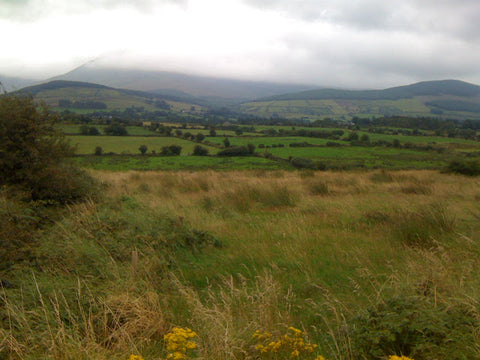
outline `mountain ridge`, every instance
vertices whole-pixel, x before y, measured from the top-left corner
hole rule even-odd
[[[332,99],[355,100],[397,100],[403,98],[412,98],[416,96],[431,96],[450,95],[466,97],[470,97],[480,95],[480,86],[459,80],[435,80],[433,81],[423,81],[412,84],[394,87],[378,90],[351,90],[327,88],[323,88],[295,93],[285,94],[258,99],[257,102],[283,100],[319,100]]]
[[[97,67],[87,63],[64,74],[49,79],[46,81],[59,80],[66,80],[90,82],[97,83],[117,88],[146,91],[160,94],[171,93],[184,93],[191,96],[208,100],[229,99],[228,103],[239,102],[263,97],[283,94],[291,92],[304,91],[315,87],[311,85],[307,85],[231,79],[219,77],[192,75],[182,73],[163,71],[154,71]]]

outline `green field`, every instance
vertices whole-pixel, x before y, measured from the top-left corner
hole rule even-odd
[[[261,169],[266,170],[289,169],[293,168],[288,164],[274,161],[259,157],[221,157],[199,156],[172,156],[168,157],[138,156],[131,156],[114,155],[110,156],[98,156],[78,157],[73,159],[80,166],[91,169],[114,171],[145,170],[206,170],[210,169],[215,170],[248,170]]]
[[[35,97],[37,101],[42,101],[52,108],[59,110],[70,110],[79,113],[86,113],[99,111],[94,109],[89,110],[83,109],[69,109],[59,108],[59,99],[67,99],[73,101],[93,101],[102,102],[107,105],[107,111],[114,110],[123,110],[129,107],[142,107],[148,111],[155,111],[159,109],[145,101],[148,100],[147,96],[139,96],[126,93],[121,90],[100,88],[77,87],[63,87],[54,89],[42,90],[37,93]],[[206,109],[202,106],[176,101],[166,100],[164,101],[171,106],[171,111],[176,112],[188,112],[194,114],[200,114]]]
[[[183,166],[189,169],[229,168],[233,170],[237,168],[291,168],[287,163],[289,159],[303,158],[321,162],[331,169],[358,168],[413,169],[441,169],[450,161],[462,155],[479,151],[480,147],[478,141],[447,137],[418,135],[414,136],[377,134],[357,130],[359,137],[366,134],[371,142],[384,141],[391,143],[395,140],[399,140],[401,146],[396,148],[383,146],[352,146],[349,141],[344,140],[352,131],[343,129],[344,135],[338,140],[296,136],[265,136],[260,132],[271,129],[280,130],[291,130],[293,127],[265,126],[257,126],[255,134],[236,136],[234,132],[218,130],[216,137],[207,136],[201,145],[208,148],[210,155],[216,155],[223,147],[224,141],[227,136],[232,147],[253,144],[258,155],[268,158],[270,153],[274,159],[246,158],[241,162],[230,160],[226,161],[211,158],[173,159],[168,160],[151,156],[142,160],[137,158],[140,145],[147,145],[147,155],[157,155],[164,146],[177,145],[182,147],[181,158],[191,154],[198,143],[178,137],[165,137],[141,127],[127,126],[130,136],[89,136],[69,135],[72,144],[76,145],[76,155],[92,155],[99,145],[107,158],[109,153],[128,155],[134,155],[131,159],[87,160],[83,162],[87,167],[123,170],[128,170],[129,166],[133,169],[179,169]],[[192,128],[181,128],[182,132],[194,135],[198,133],[208,135],[208,130]],[[62,125],[62,129],[67,133],[78,132],[79,125]],[[294,143],[307,143],[313,146],[303,147],[289,147]],[[342,146],[327,146],[331,141]],[[209,143],[215,143],[217,147],[205,145]],[[335,129],[321,129],[328,132]],[[411,144],[410,148],[405,147],[406,144]],[[307,130],[316,130],[311,128],[303,128]],[[104,128],[100,125],[99,130]]]
[[[76,154],[80,155],[93,154],[96,146],[101,146],[103,153],[130,154],[139,154],[139,145],[146,145],[148,148],[148,154],[155,150],[158,154],[163,146],[178,145],[182,147],[182,155],[186,155],[193,152],[193,148],[198,144],[187,140],[171,137],[153,137],[131,136],[68,136],[68,138],[72,144],[76,146]],[[212,154],[216,153],[219,149],[204,145],[203,146],[209,149]]]
[[[402,99],[400,100],[370,100],[366,101],[358,100],[281,100],[262,102],[253,102],[242,104],[240,108],[243,112],[264,117],[278,116],[286,118],[298,118],[317,119],[323,117],[330,117],[334,118],[345,117],[350,117],[353,113],[357,116],[367,117],[374,116],[381,114],[400,114],[410,116],[427,116],[431,114],[430,109],[417,99]]]

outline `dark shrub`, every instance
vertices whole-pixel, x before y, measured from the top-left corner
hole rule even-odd
[[[54,115],[43,105],[39,107],[30,96],[6,95],[0,97],[0,185],[11,185],[22,190],[36,200],[49,200],[64,203],[75,201],[88,196],[93,189],[93,180],[84,172],[66,163],[66,158],[73,154],[73,150],[64,137],[55,127],[58,117]]]
[[[223,150],[217,153],[218,156],[244,156],[251,155],[250,151],[249,150],[246,146],[236,146],[234,147],[230,147]]]
[[[480,162],[476,160],[466,161],[458,160],[454,160],[449,163],[444,171],[448,173],[453,173],[465,175],[470,176],[476,176],[480,175]]]
[[[209,150],[206,148],[202,146],[198,145],[194,146],[193,155],[198,156],[207,156],[209,154]]]
[[[114,123],[104,128],[104,130],[103,130],[106,135],[117,136],[124,136],[128,135],[128,133],[126,129],[123,125],[116,123]]]
[[[317,170],[325,170],[327,166],[323,163],[314,161],[310,159],[297,157],[290,160],[291,163],[294,167],[299,168]]]
[[[146,145],[141,145],[139,148],[140,153],[143,155],[147,152],[148,148]]]
[[[162,147],[160,154],[162,156],[177,156],[181,154],[182,147],[178,145],[169,145],[171,146],[166,146]]]

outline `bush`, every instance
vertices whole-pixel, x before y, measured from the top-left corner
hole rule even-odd
[[[148,148],[146,145],[140,145],[139,150],[142,155],[143,155],[147,152]]]
[[[96,136],[100,135],[100,132],[96,127],[92,126],[83,125],[81,126],[80,127],[80,134],[83,135]]]
[[[475,348],[474,330],[479,325],[477,318],[461,305],[448,306],[434,303],[430,298],[413,296],[391,298],[368,309],[362,314],[354,319],[353,323],[352,340],[360,359],[383,359],[392,354],[402,354],[418,360],[437,359],[476,359]]]
[[[66,163],[66,158],[73,154],[73,149],[68,143],[62,133],[55,128],[58,117],[53,114],[43,105],[37,106],[31,96],[6,95],[0,97],[0,185],[10,185],[21,190],[29,195],[32,200],[49,200],[66,203],[78,200],[90,194],[93,189],[93,180],[84,172]]]
[[[250,149],[245,146],[235,146],[233,147],[229,147],[217,153],[218,156],[246,156],[251,155]]]
[[[480,175],[480,162],[475,160],[471,161],[467,161],[455,160],[450,162],[447,166],[445,170],[445,172],[450,173],[460,174],[470,176],[476,176]]]
[[[209,150],[206,148],[202,146],[198,145],[194,146],[193,155],[198,156],[207,156],[209,154]]]
[[[112,124],[104,128],[104,130],[103,130],[106,135],[117,136],[127,136],[128,134],[127,130],[126,129],[123,125],[116,123],[114,124]]]
[[[101,146],[96,146],[94,150],[94,154],[98,156],[102,155],[103,154],[103,150]]]
[[[181,154],[182,147],[178,145],[169,145],[171,146],[166,146],[162,147],[160,154],[162,156],[177,156]]]
[[[307,169],[318,170],[325,170],[327,166],[323,163],[314,161],[310,159],[297,157],[298,158],[294,158],[290,161],[293,166],[297,168]]]

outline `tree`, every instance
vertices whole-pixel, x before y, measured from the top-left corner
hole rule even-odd
[[[205,139],[205,135],[201,133],[199,133],[195,136],[195,140],[198,142],[202,142]]]
[[[149,148],[145,145],[141,145],[139,148],[139,150],[143,156],[147,151],[148,149]]]
[[[106,135],[119,136],[124,136],[128,135],[128,133],[125,127],[125,126],[122,125],[117,123],[114,123],[104,128],[104,130],[103,130]]]
[[[227,148],[231,146],[229,139],[227,138],[229,137],[225,137],[223,143],[226,149]]]
[[[85,173],[67,162],[67,157],[73,154],[74,149],[66,140],[64,136],[55,126],[59,116],[51,113],[45,105],[37,105],[31,96],[4,94],[0,99],[0,185],[9,185],[27,192],[32,200],[50,200],[62,203],[75,201],[85,196],[92,190],[93,180]]]
[[[198,156],[207,156],[209,152],[210,151],[206,148],[200,145],[196,145],[194,148],[193,153],[193,155]]]
[[[182,147],[178,145],[172,145],[168,146],[163,146],[160,153],[161,156],[177,156],[181,154]]]

